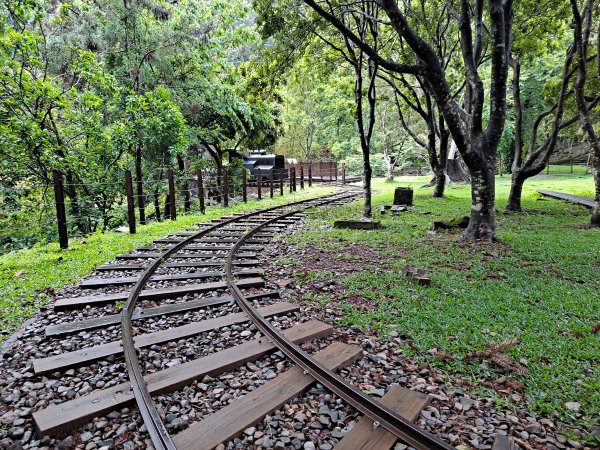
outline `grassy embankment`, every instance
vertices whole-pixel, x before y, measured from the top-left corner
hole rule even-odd
[[[292,195],[287,190],[282,198],[277,193],[273,199],[249,200],[247,204],[230,204],[229,208],[214,206],[208,207],[205,215],[200,214],[180,215],[176,221],[154,222],[144,226],[139,226],[135,235],[125,233],[111,232],[93,234],[83,239],[71,239],[69,249],[60,250],[57,243],[42,245],[13,252],[0,256],[0,334],[0,343],[25,320],[30,317],[51,298],[52,291],[76,282],[89,273],[97,266],[110,260],[120,253],[125,253],[150,242],[169,233],[185,229],[198,223],[208,221],[231,213],[249,211],[256,208],[265,208],[332,192],[335,188],[314,186],[303,191],[298,191]]]
[[[311,228],[289,238],[297,245],[315,244],[327,252],[343,252],[348,243],[357,242],[372,248],[386,262],[372,261],[363,270],[341,278],[326,270],[310,273],[311,279],[335,279],[347,288],[337,300],[345,314],[342,325],[356,324],[362,328],[384,334],[393,330],[410,336],[415,348],[406,347],[406,352],[463,377],[483,389],[484,381],[498,378],[495,364],[481,365],[482,358],[466,359],[469,352],[484,350],[487,343],[517,339],[519,344],[507,350],[507,354],[527,368],[528,376],[510,375],[525,385],[525,397],[535,411],[548,415],[557,412],[565,419],[588,425],[598,420],[600,405],[600,230],[588,228],[590,213],[588,209],[556,200],[541,198],[534,190],[549,189],[592,197],[593,178],[580,172],[570,175],[569,168],[552,167],[550,177],[544,174],[526,183],[523,196],[524,214],[498,214],[498,245],[470,245],[459,242],[460,231],[429,233],[433,222],[468,214],[470,207],[470,186],[449,186],[445,199],[430,199],[431,189],[420,189],[427,177],[401,179],[392,184],[377,180],[374,187],[379,191],[373,198],[375,217],[379,220],[379,205],[393,203],[393,187],[412,185],[415,189],[416,211],[380,217],[385,230],[369,232],[334,230],[327,226],[335,219],[360,217],[361,206],[358,202],[348,206],[323,209],[314,216]],[[400,272],[406,265],[427,269],[432,280],[431,287],[418,286],[408,281]],[[505,206],[510,184],[510,177],[497,178],[497,203],[499,212]],[[343,299],[363,298],[375,303],[372,309],[356,308]],[[580,402],[583,417],[577,417],[564,406],[566,402]],[[454,360],[441,361],[426,352],[434,347]],[[318,295],[308,298],[321,303],[328,303],[332,298]],[[384,268],[385,274],[375,273],[375,267]],[[282,257],[281,264],[295,264]],[[299,270],[298,277],[307,276]]]

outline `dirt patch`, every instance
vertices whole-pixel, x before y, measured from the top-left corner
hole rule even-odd
[[[326,251],[314,245],[310,244],[303,250],[303,259],[302,268],[308,270],[313,270],[337,272],[339,271],[348,272],[359,270],[364,270],[365,266],[371,264],[376,261],[381,264],[381,256],[369,247],[356,243],[351,243],[338,250],[332,251]]]

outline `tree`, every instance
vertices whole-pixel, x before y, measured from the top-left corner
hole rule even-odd
[[[434,174],[432,197],[443,197],[447,177],[446,168],[448,158],[450,134],[446,127],[444,117],[438,114],[430,94],[423,89],[422,81],[419,77],[415,77],[419,85],[415,87],[403,75],[397,78],[382,76],[383,80],[392,88],[394,101],[401,126],[414,142],[427,152],[429,164]],[[411,127],[405,116],[407,115],[406,109],[423,121],[426,127],[426,140]]]
[[[590,108],[586,99],[585,88],[587,73],[588,52],[590,44],[590,37],[593,24],[593,19],[594,0],[586,0],[582,8],[576,0],[570,0],[573,16],[573,44],[575,53],[577,77],[574,86],[575,98],[582,128],[590,144],[593,153],[595,172],[595,200],[591,218],[591,227],[600,227],[600,138],[593,126],[590,116]],[[596,52],[598,77],[600,79],[600,28],[598,31]]]
[[[431,44],[411,26],[406,10],[401,10],[396,0],[383,0],[379,3],[387,16],[389,24],[404,44],[408,46],[414,55],[416,63],[400,63],[385,57],[346,26],[340,18],[340,11],[353,10],[354,4],[326,2],[320,3],[314,0],[305,0],[305,3],[363,51],[380,66],[395,73],[421,76],[425,81],[424,87],[432,96],[441,112],[455,142],[471,175],[472,187],[472,205],[469,225],[464,234],[464,238],[495,240],[495,163],[497,148],[503,129],[506,116],[506,101],[508,57],[511,48],[513,9],[511,0],[476,0],[473,5],[467,0],[461,0],[458,12],[449,7],[447,13],[452,15],[458,23],[466,83],[464,109],[455,99],[448,80],[446,70]],[[481,75],[482,59],[484,52],[484,22],[486,18],[489,22],[486,27],[489,31],[490,63],[491,81],[487,97]],[[489,119],[486,125],[483,121],[483,109],[489,97]],[[484,3],[488,3],[487,15],[484,15]]]

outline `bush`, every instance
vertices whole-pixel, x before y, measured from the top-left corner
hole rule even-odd
[[[386,172],[386,166],[385,162],[383,158],[383,154],[378,153],[378,154],[371,155],[370,161],[372,170],[372,177],[381,177],[385,176]],[[350,156],[345,161],[348,175],[359,176],[363,174],[363,160],[362,156]]]

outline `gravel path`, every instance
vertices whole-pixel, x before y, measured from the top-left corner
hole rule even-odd
[[[303,348],[312,354],[335,340],[362,346],[364,358],[339,372],[345,379],[376,398],[383,396],[392,383],[431,395],[432,400],[417,420],[418,424],[459,448],[491,449],[495,433],[509,434],[517,438],[523,448],[545,449],[594,448],[582,443],[585,430],[572,430],[566,435],[561,424],[529,412],[516,386],[503,386],[518,407],[510,409],[478,394],[467,382],[428,365],[418,364],[404,353],[409,340],[395,331],[384,338],[365,334],[356,327],[337,327],[342,314],[336,296],[341,287],[334,281],[296,282],[297,271],[330,270],[340,275],[365,269],[365,262],[374,258],[368,248],[355,244],[345,250],[346,257],[321,252],[314,247],[301,250],[278,238],[258,254],[266,271],[267,286],[263,289],[251,289],[249,294],[279,288],[283,299],[300,304],[301,312],[272,318],[282,330],[307,320],[318,319],[335,326],[335,335],[304,344]],[[94,419],[83,427],[55,438],[35,435],[31,414],[38,409],[127,381],[127,375],[121,355],[113,356],[84,367],[38,377],[33,373],[31,360],[120,339],[119,326],[48,339],[43,334],[47,325],[119,313],[116,304],[71,311],[59,312],[44,307],[6,349],[0,360],[0,449],[146,449],[152,446],[140,416],[134,407],[121,409]],[[293,399],[236,438],[220,445],[219,449],[263,449],[330,450],[360,418],[354,409],[316,383],[309,391]],[[207,376],[181,389],[153,397],[170,433],[176,433],[247,394],[289,368],[290,364],[279,351],[214,377]],[[141,366],[146,374],[172,367],[261,336],[252,324],[242,323],[213,330],[175,342],[144,348],[140,353]],[[235,304],[228,303],[191,311],[134,322],[138,334],[162,330],[239,311]],[[125,286],[90,290],[70,287],[56,293],[56,298],[125,291]],[[144,308],[219,295],[223,292],[212,292],[201,295],[188,295],[158,302],[140,302]],[[331,301],[324,305],[306,301],[307,294],[329,297]],[[193,281],[151,282],[151,287],[183,285]],[[283,267],[276,262],[282,255],[299,263]],[[369,302],[364,299],[349,299],[357,308],[369,308]],[[114,272],[109,276],[137,276],[140,271]],[[265,298],[255,302],[255,306],[265,306],[279,300]],[[176,268],[161,273],[187,273],[199,270]],[[107,277],[107,272],[95,272],[87,278]],[[145,260],[127,260],[119,263],[149,263]],[[300,223],[283,232],[293,233]],[[398,443],[395,450],[411,448]]]

